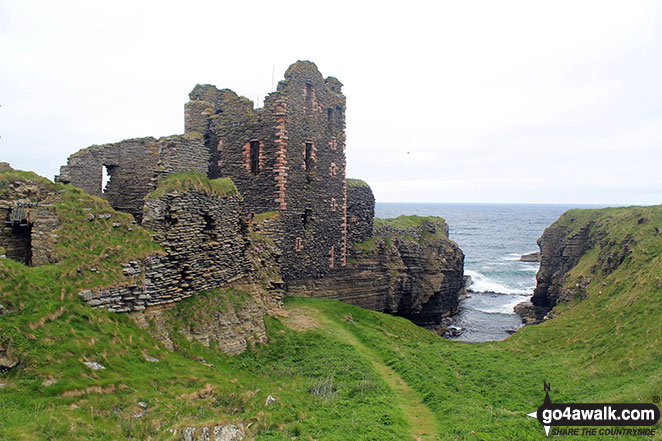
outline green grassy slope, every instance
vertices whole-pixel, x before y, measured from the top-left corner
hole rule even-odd
[[[179,351],[170,352],[125,316],[89,308],[76,296],[79,289],[113,283],[122,278],[118,263],[160,252],[145,230],[130,223],[130,217],[110,210],[106,202],[69,187],[57,186],[62,193],[58,208],[62,226],[58,251],[63,258],[59,264],[31,268],[9,260],[0,260],[0,303],[13,312],[0,317],[0,340],[21,363],[0,377],[0,440],[68,439],[75,440],[182,439],[182,427],[241,422],[256,440],[513,440],[545,438],[541,425],[523,415],[536,409],[543,400],[542,381],[551,382],[553,401],[651,401],[654,395],[662,395],[662,233],[662,207],[575,212],[575,216],[596,216],[596,225],[609,219],[609,232],[632,235],[636,246],[620,267],[604,278],[594,275],[585,300],[570,307],[562,306],[556,319],[521,330],[504,342],[473,345],[447,341],[405,320],[329,300],[288,298],[283,315],[267,318],[269,344],[255,346],[238,356],[230,356],[171,332]],[[193,297],[176,305],[184,318],[199,304]],[[576,270],[593,268],[597,253],[587,253]],[[87,222],[88,213],[112,213],[112,219]],[[92,371],[82,361],[100,361],[107,369]],[[217,290],[200,296],[229,296],[231,292]],[[139,417],[138,401],[147,403],[147,414]],[[268,394],[277,397],[275,404],[264,405]],[[158,358],[158,362],[147,362],[145,355]]]
[[[0,173],[0,194],[9,193],[9,186],[18,180],[59,192],[55,200],[59,221],[57,253],[61,259],[57,264],[31,267],[6,259],[0,259],[0,304],[10,313],[0,316],[0,346],[21,363],[0,376],[0,440],[29,439],[106,440],[135,439],[181,439],[182,429],[207,424],[238,423],[248,427],[248,433],[261,439],[290,439],[306,427],[319,439],[343,439],[346,433],[362,434],[372,440],[396,440],[405,438],[410,430],[400,410],[391,406],[394,394],[369,362],[348,344],[317,332],[303,333],[285,330],[277,320],[270,319],[270,345],[257,348],[242,357],[231,357],[170,332],[177,346],[185,349],[172,353],[134,324],[128,316],[90,308],[77,297],[80,290],[98,286],[107,286],[123,281],[120,263],[162,252],[159,246],[152,242],[148,231],[131,223],[131,216],[116,212],[103,200],[85,194],[73,187],[54,184],[31,173],[8,171]],[[178,317],[194,317],[201,297],[178,303]],[[230,290],[200,294],[209,297],[223,297],[236,306],[243,295],[235,296]],[[87,361],[100,362],[106,369],[95,371],[83,364]],[[229,302],[207,301],[223,312]],[[147,414],[141,417],[138,402],[147,403]],[[268,407],[264,403],[269,394],[279,399]],[[99,219],[98,214],[111,214],[110,219]],[[159,362],[149,362],[146,356],[158,358]]]

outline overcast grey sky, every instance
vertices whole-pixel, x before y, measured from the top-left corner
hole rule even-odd
[[[68,155],[84,147],[133,137],[170,135],[183,132],[183,107],[195,83],[209,83],[232,89],[256,102],[272,90],[272,68],[278,82],[288,65],[299,59],[314,60],[323,75],[339,77],[348,100],[347,119],[348,176],[365,179],[372,187],[378,201],[662,204],[662,1],[437,1],[433,2],[289,1],[70,1],[0,0],[0,161],[9,161],[15,168],[33,170],[52,179]]]

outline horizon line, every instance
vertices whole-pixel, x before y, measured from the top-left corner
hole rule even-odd
[[[651,206],[662,205],[662,203],[641,204],[635,203],[583,203],[575,202],[571,203],[565,202],[438,202],[402,201],[375,201],[376,204],[426,204],[465,205],[541,205],[570,206],[590,206],[607,208],[614,207]]]

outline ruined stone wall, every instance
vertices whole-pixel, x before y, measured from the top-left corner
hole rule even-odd
[[[127,281],[124,286],[98,291],[83,291],[80,296],[92,306],[103,307],[107,310],[120,312],[140,311],[149,306],[176,302],[202,291],[222,286],[233,280],[246,276],[251,270],[246,256],[247,234],[239,196],[220,197],[192,190],[187,192],[167,194],[156,199],[147,199],[145,204],[143,225],[155,233],[154,240],[163,246],[166,255],[150,257],[143,262],[128,262],[123,269]]]
[[[156,141],[156,145],[158,157],[157,165],[154,171],[153,186],[158,186],[158,178],[165,175],[176,172],[188,171],[205,175],[208,173],[208,153],[203,143],[203,138],[201,134],[197,132],[190,132],[184,135],[177,135],[161,138]]]
[[[347,179],[347,241],[350,246],[357,243],[363,242],[373,235],[373,230],[375,203],[375,199],[371,189],[366,183],[360,180],[352,179]]]
[[[55,247],[57,242],[57,214],[55,207],[51,204],[56,196],[55,192],[34,181],[28,179],[9,183],[0,196],[0,226],[0,248],[5,249],[2,253],[8,258],[30,265],[39,265],[55,263],[57,259]],[[30,204],[22,210],[25,215],[25,220],[17,223],[11,221],[12,214],[20,203]]]
[[[132,214],[137,221],[141,221],[145,196],[156,188],[159,176],[178,171],[191,171],[206,174],[208,165],[207,154],[200,135],[190,134],[186,136],[173,136],[156,139],[151,137],[131,139],[111,144],[90,146],[70,156],[66,166],[61,166],[60,175],[54,177],[56,181],[74,185],[93,195],[107,199],[113,208]],[[110,177],[105,189],[101,187],[104,167]]]
[[[54,206],[46,205],[41,205],[37,207],[37,216],[31,228],[31,260],[30,264],[34,266],[54,263],[58,261],[55,247],[58,239],[56,231],[58,227],[57,213]]]
[[[276,104],[273,97],[265,99],[265,108],[253,110],[253,103],[245,97],[240,97],[228,89],[218,90],[214,85],[197,85],[189,95],[191,100],[186,106],[186,130],[202,131],[205,145],[209,152],[209,178],[231,177],[244,198],[247,209],[254,214],[278,209],[275,172],[276,162]]]
[[[0,245],[4,250],[3,254],[9,259],[28,264],[31,260],[31,229],[27,226],[18,226],[7,223],[14,204],[6,203],[0,209]]]
[[[130,213],[139,221],[141,217],[144,196],[153,189],[152,181],[153,173],[158,161],[158,152],[155,138],[130,139],[118,143],[92,146],[81,150],[69,157],[67,165],[61,167],[60,174],[55,180],[59,182],[70,183],[82,189],[87,193],[107,199],[112,207],[118,210]],[[105,167],[110,178],[104,190],[102,186],[102,170]]]

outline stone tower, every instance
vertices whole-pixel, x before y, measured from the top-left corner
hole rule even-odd
[[[209,150],[209,178],[231,177],[243,197],[247,211],[252,215],[267,212],[278,212],[281,232],[273,237],[283,251],[283,276],[288,280],[321,277],[331,269],[345,266],[347,250],[347,192],[345,174],[345,112],[346,100],[341,90],[342,84],[333,77],[323,78],[313,62],[299,61],[290,66],[275,91],[266,97],[263,108],[254,109],[251,101],[227,89],[220,90],[210,85],[199,85],[194,88],[185,107],[185,129],[187,133],[202,133],[205,145]]]

